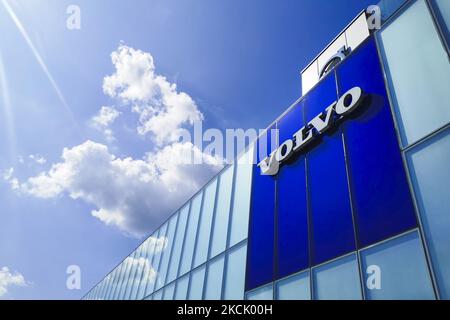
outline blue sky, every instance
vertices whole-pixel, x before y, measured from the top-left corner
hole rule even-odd
[[[177,149],[162,149],[173,144],[166,136],[158,145],[158,124],[146,112],[155,99],[174,98],[185,107],[180,126],[186,125],[192,117],[202,115],[204,128],[264,128],[301,95],[299,71],[360,11],[376,1],[356,0],[230,1],[176,0],[147,1],[89,0],[1,0],[0,5],[0,158],[0,168],[3,178],[0,183],[0,299],[78,299],[142,241],[142,235],[148,234],[174,210],[169,204],[155,208],[151,200],[176,186],[176,195],[166,195],[169,203],[179,203],[195,192],[218,168],[212,163],[201,170],[158,168],[169,171],[163,177],[165,185],[159,189],[146,180],[136,184],[129,176],[128,168],[134,168],[140,178],[153,170],[152,162],[176,154]],[[147,83],[164,89],[156,96],[148,92],[143,96],[123,88],[135,85],[119,67],[127,61],[150,69],[149,82],[139,82],[139,89],[145,91]],[[66,267],[74,264],[80,266],[82,274],[82,290],[66,290]],[[81,30],[66,29],[66,8],[73,3],[81,8]],[[108,107],[99,122],[99,112],[102,106]],[[112,171],[111,180],[101,180]],[[111,58],[111,53],[116,53],[116,65]],[[8,277],[8,284],[1,284]]]

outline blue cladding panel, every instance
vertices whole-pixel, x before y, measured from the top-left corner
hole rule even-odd
[[[353,203],[359,238],[359,246],[364,247],[417,226],[414,210],[395,131],[374,40],[372,38],[358,49],[355,53],[341,64],[337,69],[339,88],[341,94],[355,86],[361,87],[365,93],[370,94],[366,99],[361,109],[354,114],[352,119],[343,123],[349,168]]]
[[[274,223],[275,201],[275,181],[274,177],[261,175],[259,167],[254,164],[253,183],[251,205],[251,216],[249,228],[249,239],[247,264],[246,290],[250,290],[273,280],[274,249]],[[262,136],[259,140],[267,139],[269,142],[271,137],[270,130],[267,135]],[[259,150],[256,150],[258,163],[262,156],[259,156]]]
[[[355,250],[355,239],[348,187],[341,130],[339,128],[323,135],[321,139],[307,151],[308,185],[312,238],[311,244],[312,262],[315,265]],[[305,121],[309,122],[331,104],[337,100],[335,76],[331,74],[326,78],[307,96],[305,108]]]
[[[288,164],[284,164],[279,173],[277,182],[278,202],[278,207],[277,224],[278,228],[277,235],[278,265],[276,278],[280,278],[308,267],[309,265],[307,212],[306,193],[305,164],[304,156],[299,159],[294,159]],[[303,119],[302,112],[303,106],[301,102],[289,112],[278,124],[280,142],[287,140],[303,125]]]

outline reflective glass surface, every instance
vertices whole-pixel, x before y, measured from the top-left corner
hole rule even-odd
[[[246,293],[246,300],[273,300],[273,285],[272,283],[259,288],[258,288]]]
[[[211,252],[210,256],[213,257],[221,253],[225,250],[226,246],[228,231],[228,226],[232,191],[234,170],[234,166],[231,166],[223,172],[220,176],[219,185],[216,208],[214,219],[214,224],[212,232],[211,248]]]
[[[162,300],[163,296],[163,289],[160,290],[154,293],[152,297],[151,296],[152,300]]]
[[[314,300],[358,300],[362,298],[357,259],[355,254],[350,255],[339,259],[313,269]]]
[[[185,244],[184,244],[181,261],[180,270],[179,274],[182,275],[191,270],[191,268],[196,239],[197,231],[202,202],[204,192],[202,191],[194,197],[191,202],[191,206],[186,234]]]
[[[366,283],[365,288],[367,299],[381,299],[385,300],[398,299],[434,299],[434,295],[431,282],[430,276],[428,272],[424,253],[417,232],[413,232],[406,235],[365,250],[361,254],[362,268],[366,271],[365,278]],[[377,286],[376,277],[379,277],[379,286]],[[378,270],[373,269],[374,265]]]
[[[224,257],[223,255],[215,259],[214,259],[208,263],[206,282],[205,286],[205,290],[204,299],[209,300],[221,300],[222,283],[224,266]]]
[[[175,282],[173,282],[165,287],[163,291],[163,300],[173,300],[175,287]]]
[[[360,108],[352,114],[350,119],[343,122],[344,133],[353,207],[358,232],[359,246],[363,247],[416,227],[416,221],[414,209],[408,184],[389,105],[374,39],[371,38],[342,63],[337,69],[339,90],[342,94],[356,86],[360,87],[367,96]]]
[[[281,280],[276,283],[276,300],[311,300],[310,287],[310,281],[309,270],[289,277],[285,279]]]
[[[145,250],[147,245],[147,240],[146,240],[136,249],[135,254],[135,265],[130,275],[130,277],[128,285],[127,299],[133,300],[136,299],[136,295],[138,291],[142,274],[142,264],[140,263],[142,254]]]
[[[448,47],[449,45],[450,47],[450,2],[447,0],[432,0],[436,7],[436,13],[439,20],[440,26],[443,33],[446,39]]]
[[[411,178],[413,183],[421,217],[423,227],[440,292],[442,298],[446,299],[450,299],[450,212],[450,190],[449,186],[450,176],[450,128],[426,142],[406,153],[410,169]]]
[[[130,266],[128,274],[128,279],[125,285],[125,288],[123,298],[124,300],[128,300],[130,299],[130,295],[132,290],[135,285],[136,281],[136,271],[138,267],[139,257],[139,247],[138,249],[134,251],[130,257],[131,261],[130,262]]]
[[[163,251],[166,251],[168,242],[166,236],[167,231],[168,227],[168,221],[160,228],[158,235],[159,245],[157,243],[155,249],[154,257],[152,261],[152,266],[156,273],[153,278],[150,273],[146,275],[144,273],[143,282],[144,293],[143,297],[147,296],[154,292],[156,281],[156,276],[159,271],[159,268]]]
[[[187,297],[187,293],[189,282],[189,275],[186,275],[181,278],[177,280],[176,289],[174,299],[177,300],[185,300]]]
[[[139,278],[138,287],[136,293],[132,293],[132,299],[136,299],[140,300],[145,297],[147,286],[150,291],[150,285],[153,286],[155,279],[158,265],[156,265],[154,260],[155,256],[161,251],[161,247],[166,243],[163,237],[160,238],[158,234],[162,232],[161,228],[158,230],[141,245],[142,249],[139,259],[139,266],[137,274],[138,276],[137,281]]]
[[[215,203],[215,199],[217,186],[217,179],[216,179],[206,187],[204,196],[202,209],[198,231],[195,253],[194,263],[194,267],[195,267],[203,263],[207,260],[210,241],[211,227],[213,216]]]
[[[224,294],[224,300],[240,300],[244,299],[245,279],[245,269],[246,263],[247,245],[241,245],[236,248],[231,250],[228,254],[226,265],[225,277]]]
[[[253,166],[252,162],[254,151],[252,145],[247,152],[240,157],[236,165],[236,175],[234,183],[234,196],[231,215],[230,238],[230,247],[247,238],[250,210],[250,202]]]
[[[379,34],[381,51],[387,74],[393,103],[396,111],[404,145],[408,145],[414,142],[450,121],[450,110],[447,103],[450,99],[450,93],[448,89],[450,81],[450,67],[449,58],[441,41],[426,4],[424,0],[413,1],[411,6],[396,19],[382,30]],[[448,7],[450,2],[446,0],[443,8]]]
[[[164,286],[166,279],[167,272],[170,260],[172,248],[173,246],[174,240],[178,219],[179,214],[175,214],[170,218],[168,222],[168,226],[166,238],[167,243],[166,247],[162,251],[162,255],[160,264],[156,278],[155,290],[157,290],[163,286]]]
[[[178,224],[176,229],[175,238],[172,251],[172,255],[170,259],[169,270],[167,275],[167,279],[166,283],[171,282],[176,279],[180,262],[180,258],[182,250],[185,235],[186,225],[190,207],[187,203],[180,211],[178,220]]]
[[[188,293],[189,300],[201,300],[203,296],[203,290],[205,275],[205,266],[204,266],[192,271],[190,279],[189,290],[189,295]]]

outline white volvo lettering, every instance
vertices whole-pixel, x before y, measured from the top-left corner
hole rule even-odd
[[[257,165],[261,168],[261,175],[277,175],[281,163],[288,160],[293,154],[305,148],[309,143],[313,141],[315,137],[324,133],[332,127],[336,122],[338,120],[348,115],[358,108],[361,104],[363,96],[362,89],[358,87],[354,87],[345,93],[338,101],[333,103],[320,114],[310,121],[307,125],[303,127],[294,134],[292,138],[285,141],[274,151]]]

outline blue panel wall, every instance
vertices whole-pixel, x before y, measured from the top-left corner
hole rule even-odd
[[[254,166],[252,202],[249,240],[246,290],[250,290],[272,281],[365,247],[417,227],[416,217],[382,74],[375,41],[371,37],[314,88],[278,122],[280,144],[289,138],[305,124],[321,113],[347,91],[356,86],[361,87],[365,95],[362,105],[355,112],[343,119],[334,119],[335,125],[328,131],[315,139],[308,147],[281,165],[279,173],[274,177],[262,176],[258,167]]]
[[[348,187],[344,153],[341,129],[338,127],[334,130],[328,132],[321,137],[310,150],[306,150],[308,178],[308,189],[310,216],[312,235],[311,248],[313,265],[318,264],[355,250],[355,239]],[[335,75],[331,73],[327,78],[322,80],[319,84],[306,98],[305,111],[306,124],[322,112],[331,104],[337,100]]]
[[[281,278],[309,266],[308,233],[306,189],[305,157],[302,155],[291,160],[283,166],[278,174],[277,183],[277,231],[276,235],[277,241],[277,256],[276,277]],[[282,142],[291,138],[298,129],[303,126],[303,109],[304,105],[301,101],[287,114],[278,122],[279,136],[279,141]]]
[[[363,247],[416,227],[416,218],[397,139],[374,39],[372,37],[337,68],[339,90],[341,94],[358,85],[368,96],[361,108],[353,115],[353,119],[345,121],[342,125],[344,132],[348,161],[354,212],[357,223],[359,246]]]
[[[274,225],[275,203],[275,177],[261,175],[259,167],[254,166],[251,206],[251,215],[249,223],[249,230],[247,264],[246,291],[266,283],[272,281],[274,270]],[[266,134],[260,137],[255,151],[258,164],[264,157],[270,153],[270,147],[264,154],[260,155],[261,146],[266,138],[267,146],[270,146],[271,136],[271,128]]]

